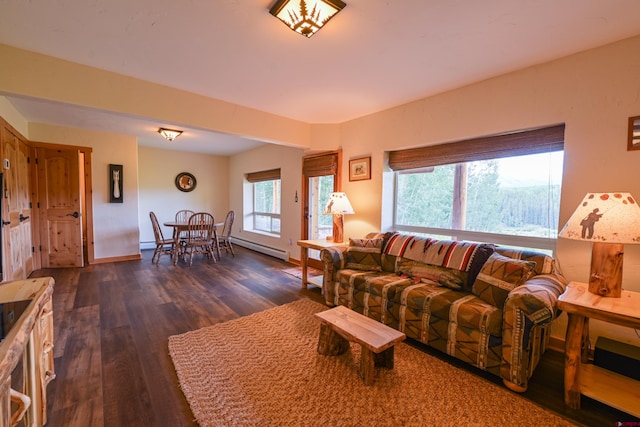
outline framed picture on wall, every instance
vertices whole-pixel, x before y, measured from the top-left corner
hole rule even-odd
[[[111,203],[123,203],[123,165],[109,164],[109,178],[108,180],[110,184],[109,192],[110,196],[109,201]]]
[[[349,161],[349,181],[367,180],[371,179],[371,157],[369,156],[367,157],[357,158]]]

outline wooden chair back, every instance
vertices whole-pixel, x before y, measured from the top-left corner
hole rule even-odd
[[[153,211],[149,213],[153,229],[156,246],[154,253],[151,260],[152,263],[159,263],[160,257],[164,254],[175,256],[174,250],[175,248],[175,239],[164,239],[163,233],[156,215]]]
[[[214,218],[211,214],[203,212],[198,212],[191,215],[188,221],[187,244],[198,244],[212,242],[214,238]]]
[[[223,229],[221,233],[220,237],[227,238],[230,236],[232,230],[232,226],[235,218],[235,212],[232,210],[227,213],[224,223]]]
[[[183,223],[187,223],[189,219],[194,213],[194,211],[190,210],[179,210],[175,215],[175,221],[178,222]]]
[[[151,220],[154,234],[155,242],[156,244],[160,244],[164,241],[164,237],[159,223],[156,215],[152,210],[149,215]]]
[[[220,256],[220,248],[223,247],[228,254],[230,252],[235,257],[235,254],[231,240],[230,236],[235,216],[235,212],[232,210],[227,213],[224,224],[222,232],[216,239],[216,248],[219,258]]]

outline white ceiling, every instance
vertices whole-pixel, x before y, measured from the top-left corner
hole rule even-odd
[[[310,40],[292,31],[267,12],[275,0],[32,0],[0,0],[0,43],[127,75],[310,123],[338,123],[475,82],[639,34],[640,0],[345,0],[348,6]],[[141,145],[168,145],[154,131],[160,126],[185,128],[178,123],[160,123],[141,117],[133,117],[31,99],[8,98],[29,121],[63,125],[136,135]],[[187,130],[172,146],[180,149],[229,155],[263,143],[194,129]]]

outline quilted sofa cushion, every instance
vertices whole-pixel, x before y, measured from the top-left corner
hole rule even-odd
[[[472,293],[484,301],[501,309],[503,308],[510,291],[521,285],[535,274],[536,263],[533,261],[527,261],[510,258],[494,253],[489,258],[478,275],[472,287]]]
[[[501,366],[500,352],[503,318],[502,311],[466,291],[456,291],[428,281],[416,283],[411,279],[390,273],[383,273],[345,269],[338,272],[339,280],[336,284],[334,303],[344,305],[367,316],[406,333],[408,337],[418,340],[440,350],[497,374]]]
[[[395,298],[395,294],[413,283],[410,279],[397,276],[396,273],[364,271],[352,269],[342,269],[337,274],[337,279],[332,290],[334,295],[333,305],[343,305],[386,324],[385,314],[389,305]]]
[[[363,239],[355,239],[349,238],[350,244],[346,251],[345,258],[345,268],[369,271],[381,271],[381,254],[383,242],[383,238]]]
[[[406,276],[410,278],[419,279],[423,279],[438,283],[451,289],[460,290],[464,288],[467,280],[467,273],[461,271],[424,263],[403,258],[398,258],[397,265],[398,274]],[[421,280],[413,280],[418,283]]]

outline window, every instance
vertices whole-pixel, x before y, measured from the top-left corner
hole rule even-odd
[[[252,195],[252,208],[248,216],[252,221],[248,224],[245,223],[245,227],[257,231],[279,235],[281,229],[280,225],[281,199],[281,191],[280,168],[274,170],[264,171],[247,174],[247,180],[250,184],[248,188]]]
[[[563,157],[562,144],[549,142],[549,137],[525,144],[504,143],[505,148],[494,157],[476,148],[469,153],[464,153],[466,145],[462,143],[447,144],[452,156],[444,155],[442,147],[424,147],[432,152],[428,159],[421,160],[412,152],[410,165],[419,165],[419,169],[402,168],[397,166],[394,221],[394,229],[439,236],[443,238],[452,238],[553,251],[557,237]],[[500,135],[498,142],[486,146],[495,151],[506,135]],[[390,155],[390,166],[403,157]],[[563,126],[552,133],[557,143],[558,131],[563,131]],[[446,162],[447,158],[452,158],[469,161]],[[434,150],[438,150],[439,156],[434,155]],[[457,149],[452,146],[461,144]]]

